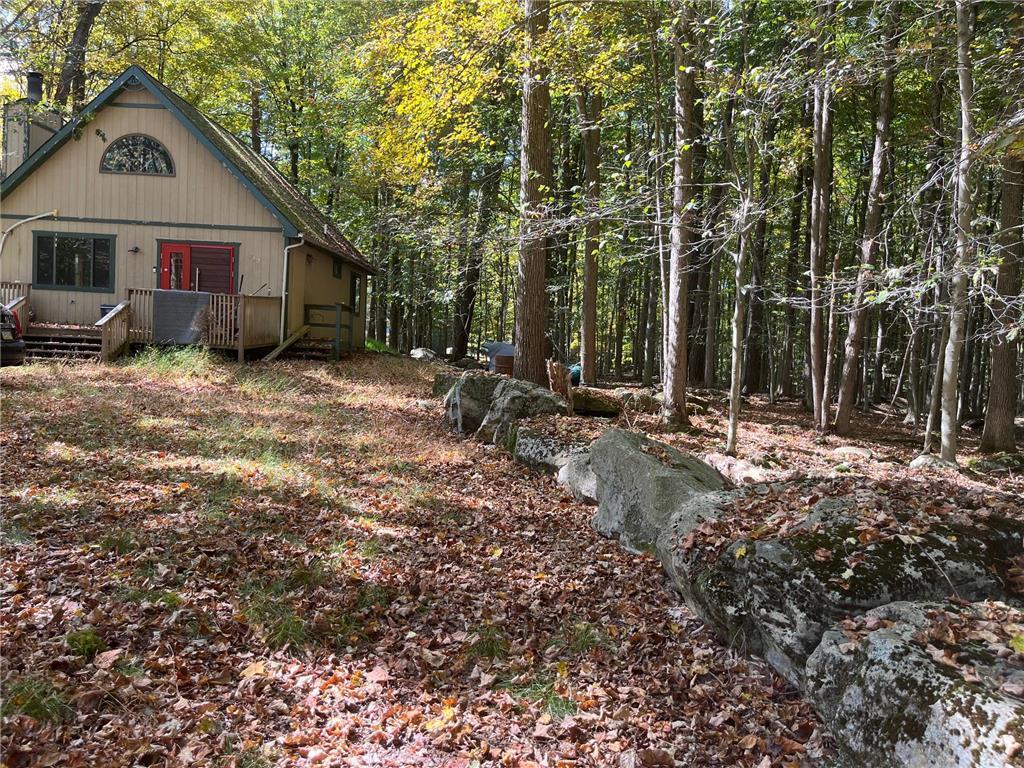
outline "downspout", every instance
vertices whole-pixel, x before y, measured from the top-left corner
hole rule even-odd
[[[6,229],[0,235],[0,257],[2,257],[3,249],[4,244],[8,236],[14,229],[23,224],[44,218],[51,217],[57,218],[59,212],[57,208],[54,210],[25,218],[16,222]]]
[[[286,317],[288,290],[288,285],[290,254],[291,250],[304,245],[304,233],[298,233],[299,242],[290,245],[286,245],[284,249],[282,286],[282,299],[280,321],[280,343],[284,343],[286,336]]]

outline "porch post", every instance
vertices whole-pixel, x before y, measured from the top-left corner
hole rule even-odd
[[[238,344],[237,351],[239,363],[244,363],[245,359],[245,294],[240,294],[238,298],[237,309],[238,339]]]

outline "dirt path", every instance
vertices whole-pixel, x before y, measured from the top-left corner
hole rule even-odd
[[[141,365],[120,368],[35,366],[3,373],[3,749],[7,765],[453,765],[614,765],[632,749],[650,765],[665,764],[668,749],[682,765],[801,765],[820,750],[817,721],[806,705],[761,663],[735,655],[709,636],[687,612],[671,607],[656,562],[630,556],[589,530],[590,510],[571,501],[550,479],[524,470],[493,449],[453,437],[440,425],[438,402],[427,398],[430,370],[407,361],[371,356],[340,367],[289,364],[238,370],[190,353],[175,361],[153,356]]]

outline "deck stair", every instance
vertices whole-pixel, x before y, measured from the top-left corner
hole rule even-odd
[[[101,349],[101,338],[99,333],[90,328],[50,328],[34,325],[24,337],[26,348],[26,356],[27,360],[96,361],[100,359]]]
[[[290,346],[280,354],[281,358],[321,361],[331,361],[333,357],[333,342],[329,340],[305,337]],[[343,350],[340,357],[345,357],[347,353]]]

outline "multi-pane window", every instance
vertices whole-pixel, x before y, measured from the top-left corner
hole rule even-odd
[[[169,153],[161,143],[151,137],[140,134],[122,136],[114,141],[104,154],[101,163],[101,171],[118,173],[174,176],[174,167]]]
[[[57,287],[113,291],[114,240],[112,236],[83,235],[56,233],[36,234],[35,243],[35,285],[43,287]]]

